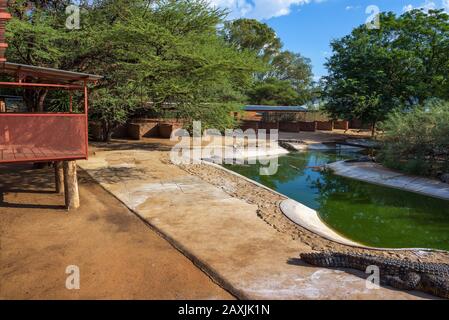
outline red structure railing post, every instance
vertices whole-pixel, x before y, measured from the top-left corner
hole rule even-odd
[[[69,104],[69,112],[72,113],[73,111],[73,102],[72,91],[70,91],[70,96],[69,101],[70,99]]]
[[[10,14],[7,10],[7,0],[0,0],[0,62],[6,62],[5,52],[8,47],[8,44],[6,43],[5,36],[5,32],[6,24],[9,19],[11,19],[11,15]]]
[[[86,128],[85,137],[86,141],[85,145],[86,149],[85,153],[86,155],[86,159],[88,159],[88,91],[87,82],[85,79],[84,84],[84,110],[85,114]]]

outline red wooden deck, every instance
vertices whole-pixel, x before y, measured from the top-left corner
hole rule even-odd
[[[87,115],[83,114],[0,114],[0,163],[29,162],[45,161],[68,160],[87,159]]]
[[[48,148],[31,147],[23,146],[16,146],[3,149],[0,149],[0,163],[22,162],[37,161],[43,161],[47,159],[55,160],[74,159],[84,159],[86,154],[76,154],[72,152],[65,152],[60,150]]]

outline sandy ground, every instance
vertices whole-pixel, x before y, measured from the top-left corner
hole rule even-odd
[[[81,204],[81,209],[68,213],[62,208],[64,198],[54,193],[52,169],[31,169],[30,165],[0,166],[0,299],[234,299],[231,295],[217,285],[189,260],[132,213],[117,200],[79,169]],[[68,265],[77,265],[80,269],[80,290],[69,290],[65,288],[66,277],[65,270]]]

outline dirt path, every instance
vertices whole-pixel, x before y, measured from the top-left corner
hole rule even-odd
[[[62,208],[63,197],[53,193],[52,169],[31,170],[29,165],[15,168],[0,166],[0,299],[234,299],[231,295],[214,283],[189,260],[153,231],[112,196],[81,172],[80,179],[81,208],[69,214]],[[67,290],[65,286],[66,278],[65,270],[68,265],[77,265],[80,269],[80,290]]]

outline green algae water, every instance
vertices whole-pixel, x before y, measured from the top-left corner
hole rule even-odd
[[[352,240],[370,246],[390,248],[429,248],[449,250],[449,201],[442,200],[409,192],[358,181],[338,176],[328,172],[317,172],[313,167],[340,160],[354,158],[361,156],[355,152],[335,151],[312,151],[293,153],[279,157],[279,165],[277,173],[271,176],[259,176],[259,164],[251,165],[225,165],[225,167],[275,190],[311,208],[317,210],[322,220],[329,226],[339,233]]]

